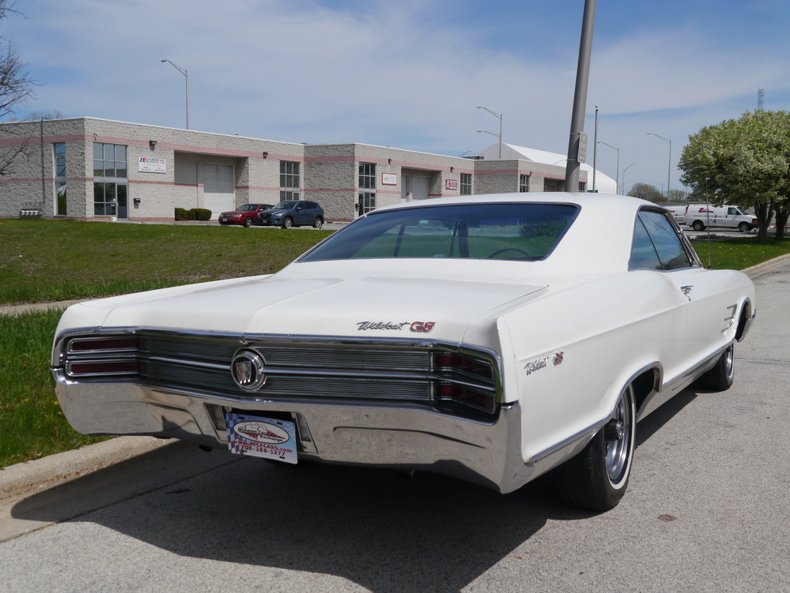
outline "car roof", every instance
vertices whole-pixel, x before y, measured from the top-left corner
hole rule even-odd
[[[654,203],[634,197],[611,194],[593,193],[547,192],[528,192],[526,193],[509,193],[487,194],[441,198],[433,198],[426,200],[418,200],[379,207],[374,212],[393,209],[435,206],[439,205],[501,203],[550,203],[573,204],[595,208],[621,208],[626,204],[630,204],[634,207],[647,206],[657,206]]]

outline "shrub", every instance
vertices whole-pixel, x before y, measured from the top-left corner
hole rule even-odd
[[[174,217],[176,221],[189,220],[189,211],[186,209],[177,207],[175,210]]]
[[[194,208],[189,210],[189,214],[191,219],[195,220],[206,221],[210,220],[212,212],[210,209],[200,208]]]

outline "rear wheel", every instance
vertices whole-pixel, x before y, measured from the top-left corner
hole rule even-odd
[[[701,221],[697,220],[693,222],[692,226],[693,230],[697,231],[701,231],[705,229],[705,224]]]
[[[697,383],[701,388],[713,391],[725,391],[733,384],[734,378],[734,341],[728,347],[722,354],[714,367],[701,376]]]
[[[253,221],[252,218],[249,217],[245,219],[243,224],[245,228],[246,227],[250,227],[251,226]]]
[[[565,501],[574,505],[598,511],[606,511],[616,506],[625,493],[630,477],[635,440],[636,418],[635,404],[633,387],[629,385],[622,392],[616,406],[613,416],[593,438],[583,451],[560,468],[559,477],[560,494]]]
[[[322,228],[324,220],[320,217],[316,217],[314,220],[313,225],[314,228],[318,229]]]

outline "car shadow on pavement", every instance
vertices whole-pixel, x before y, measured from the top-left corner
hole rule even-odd
[[[207,454],[188,444],[177,443],[24,499],[13,506],[12,517],[36,521],[76,520],[92,522],[181,556],[337,576],[377,593],[412,591],[454,592],[463,589],[501,561],[524,563],[524,571],[531,571],[529,554],[518,549],[551,521],[585,520],[595,515],[563,505],[554,493],[550,478],[540,478],[508,496],[439,475],[418,473],[412,478],[393,471],[305,463],[295,467],[236,456],[217,450]],[[638,444],[642,443],[697,396],[687,390],[640,423]],[[101,490],[100,501],[83,510],[73,501],[82,501]],[[63,516],[64,504],[72,506],[70,515]],[[153,482],[150,473],[159,473]]]
[[[667,423],[684,408],[695,400],[698,394],[695,390],[686,389],[675,396],[638,423],[637,428],[635,444],[637,448],[646,442],[663,426]]]
[[[181,556],[338,576],[375,592],[432,591],[442,592],[459,591],[505,558],[520,563],[527,559],[514,551],[553,518],[565,520],[582,519],[591,514],[564,507],[541,479],[514,493],[504,496],[477,486],[436,475],[420,473],[411,478],[393,471],[305,463],[295,467],[274,465],[256,459],[235,457],[222,450],[205,454],[190,446],[189,454],[221,460],[211,469],[175,482],[162,475],[163,485],[138,492],[128,489],[137,480],[136,473],[162,467],[187,451],[181,442],[24,499],[11,508],[13,518],[37,521],[63,521],[62,508],[102,488],[105,501],[93,510],[74,515],[70,519],[95,523]]]

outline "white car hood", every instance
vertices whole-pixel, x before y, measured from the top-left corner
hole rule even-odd
[[[407,277],[373,272],[373,267],[350,275],[319,277],[290,273],[182,287],[88,302],[72,307],[63,319],[69,326],[140,327],[196,330],[222,333],[378,337],[425,338],[462,342],[469,324],[494,320],[501,311],[538,294],[546,287],[518,282],[501,282],[465,280],[452,273],[437,277],[436,270],[426,274],[411,269]]]

